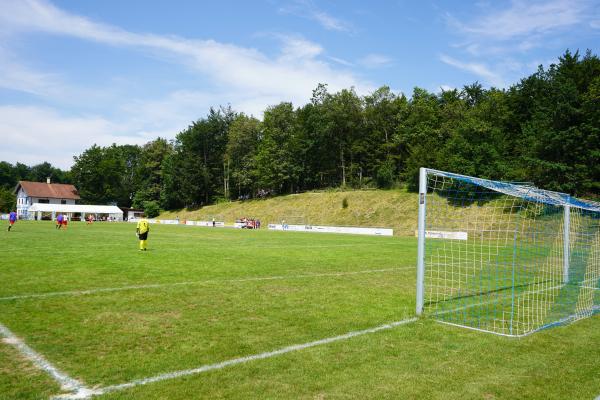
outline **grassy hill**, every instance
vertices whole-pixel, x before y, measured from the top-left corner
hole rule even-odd
[[[417,217],[418,201],[416,193],[410,193],[404,190],[367,190],[363,191],[339,191],[311,192],[278,197],[261,200],[253,200],[222,203],[204,207],[198,210],[178,210],[162,213],[159,218],[164,219],[173,219],[178,216],[182,220],[209,220],[214,216],[228,223],[233,223],[237,218],[244,217],[260,219],[263,224],[279,222],[284,219],[290,224],[299,223],[302,219],[306,224],[321,225],[379,227],[386,227],[393,228],[395,235],[413,235],[417,225]],[[344,199],[348,206],[344,208]]]

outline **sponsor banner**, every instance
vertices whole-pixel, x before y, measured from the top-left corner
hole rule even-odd
[[[167,224],[172,225],[170,224],[176,225],[174,224],[179,224],[179,220],[157,220],[157,223],[163,224]]]
[[[440,239],[463,240],[468,240],[468,232],[463,232],[457,231],[459,232],[447,231],[425,231],[425,237],[433,239]],[[418,237],[418,231],[415,231],[415,236]]]
[[[273,224],[269,224],[267,229],[274,230],[279,230],[300,231],[306,231],[308,226],[304,225],[291,225]]]
[[[323,226],[307,225],[286,225],[284,226],[280,224],[269,224],[267,229],[273,230],[296,231],[327,233],[357,234],[368,235],[393,236],[393,229],[383,228],[372,228],[350,227]]]
[[[168,220],[148,219],[148,223],[154,224],[173,225],[184,224],[190,226],[198,226],[213,227],[212,221],[198,221],[182,220],[184,221],[178,220]],[[225,222],[219,222],[215,221],[215,227],[225,227]],[[127,221],[134,223],[137,223],[141,218],[131,218]]]
[[[211,221],[195,221],[195,224],[196,226],[213,227],[213,222]],[[226,223],[222,222],[218,222],[216,220],[214,226],[217,227],[224,227]]]

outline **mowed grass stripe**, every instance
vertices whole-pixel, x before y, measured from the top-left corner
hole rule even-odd
[[[105,393],[129,389],[134,387],[158,382],[166,380],[177,379],[186,376],[195,375],[224,368],[235,365],[274,357],[288,353],[350,339],[355,337],[378,332],[390,329],[417,321],[416,317],[394,322],[359,331],[353,331],[342,335],[318,340],[306,343],[287,346],[281,349],[271,351],[233,359],[214,364],[206,365],[191,369],[170,372],[151,377],[97,389],[99,393]]]
[[[32,238],[24,242],[18,235],[7,236],[11,266],[0,266],[0,274],[11,280],[11,285],[0,289],[3,297],[27,293],[40,294],[81,288],[82,284],[104,287],[158,285],[154,287],[98,293],[89,296],[36,298],[1,301],[0,319],[35,348],[70,374],[92,386],[117,384],[171,371],[218,363],[246,355],[259,354],[296,343],[306,343],[350,331],[365,329],[412,314],[414,307],[414,258],[407,259],[402,249],[411,243],[398,238],[368,237],[261,231],[257,232],[152,225],[149,252],[138,252],[132,224],[74,224],[65,232],[57,231],[48,223],[20,223],[21,234]],[[82,250],[76,257],[63,253],[63,249]],[[211,281],[205,284],[173,285],[192,281]],[[38,244],[45,248],[43,252],[36,250]],[[47,250],[53,245],[57,248],[55,252]]]
[[[82,281],[89,287],[110,287],[170,283],[195,280],[216,279],[233,279],[243,277],[336,272],[389,268],[413,264],[415,258],[411,257],[408,262],[404,262],[403,251],[411,246],[412,240],[401,240],[397,238],[367,237],[269,232],[258,232],[235,230],[221,230],[180,226],[152,226],[149,252],[139,255],[133,224],[97,224],[89,227],[75,223],[65,232],[55,230],[51,224],[19,222],[19,236],[4,233],[7,257],[0,269],[0,273],[11,284],[0,287],[0,297],[30,293],[82,290]],[[280,248],[260,248],[254,246],[285,246],[287,243],[296,246],[287,250]],[[39,251],[36,247],[54,245],[54,251]],[[173,234],[182,237],[176,241],[172,240]],[[327,249],[326,245],[344,245]],[[382,249],[377,244],[385,245]]]
[[[3,297],[0,297],[0,301],[53,297],[64,296],[75,296],[88,295],[109,292],[114,292],[130,290],[139,290],[181,286],[211,284],[219,284],[245,282],[296,279],[307,279],[323,277],[337,277],[366,274],[396,272],[403,270],[413,270],[415,267],[399,267],[386,269],[356,271],[344,272],[319,273],[300,275],[276,276],[256,277],[222,280],[209,280],[181,282],[158,284],[152,284],[129,286],[106,288],[96,288],[62,292],[53,292],[34,294],[27,294]]]
[[[216,363],[242,355],[260,353],[295,343],[304,343],[358,329],[369,328],[413,314],[414,304],[410,286],[376,275],[356,276],[323,280],[285,281],[266,281],[197,287],[187,287],[116,293],[73,298],[49,298],[39,301],[8,302],[0,305],[0,314],[12,330],[28,340],[32,346],[65,369],[68,373],[81,379],[90,385],[104,385],[143,378],[167,371],[193,368],[199,365]]]

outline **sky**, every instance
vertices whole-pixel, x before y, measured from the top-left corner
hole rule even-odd
[[[74,158],[93,145],[143,144],[158,137],[172,139],[194,121],[205,116],[211,106],[230,105],[234,110],[261,118],[266,107],[288,100],[298,107],[308,102],[317,83],[327,83],[330,92],[352,87],[363,96],[384,85],[409,97],[416,86],[436,93],[477,82],[486,87],[507,88],[537,70],[539,65],[550,66],[568,49],[598,53],[600,42],[600,0],[486,1],[318,0],[190,1],[105,0],[99,1],[61,0],[0,0],[0,161],[33,165],[46,161],[62,169],[70,169]]]

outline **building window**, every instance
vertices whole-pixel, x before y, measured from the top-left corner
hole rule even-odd
[[[49,204],[49,199],[40,199],[39,198],[38,203],[45,204]]]
[[[61,200],[61,204],[67,204],[67,201],[65,200]]]

